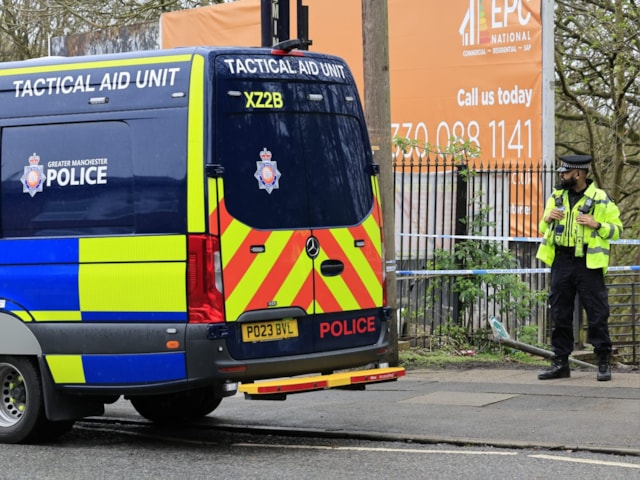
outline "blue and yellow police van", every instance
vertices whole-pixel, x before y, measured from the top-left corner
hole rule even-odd
[[[78,418],[103,414],[105,405],[124,396],[142,416],[155,421],[187,420],[210,414],[224,397],[243,391],[249,397],[281,398],[288,393],[393,380],[405,371],[381,364],[389,348],[389,310],[385,305],[382,226],[377,175],[355,82],[346,64],[337,57],[277,47],[270,49],[234,48],[197,48],[69,58],[46,58],[0,64],[0,442],[14,443],[47,440],[66,432]]]

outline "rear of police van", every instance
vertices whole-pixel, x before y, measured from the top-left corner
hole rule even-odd
[[[250,380],[315,372],[326,372],[380,362],[388,350],[388,310],[385,306],[381,215],[377,174],[355,83],[346,63],[335,57],[309,53],[247,49],[243,51],[217,50],[209,52],[212,113],[205,121],[213,133],[207,157],[210,247],[218,261],[215,294],[210,295],[211,313],[221,306],[225,314],[212,322],[205,309],[194,310],[190,322],[205,322],[209,344],[198,347],[212,350],[216,367],[223,377]],[[192,348],[199,334],[191,328]]]
[[[352,74],[339,58],[308,53],[241,48],[193,48],[66,59],[46,59],[0,65],[0,244],[0,378],[7,386],[0,425],[0,442],[20,442],[62,434],[79,417],[101,414],[104,404],[124,395],[145,418],[162,421],[206,416],[242,382],[320,372],[322,380],[287,384],[289,392],[393,380],[404,373],[402,369],[372,369],[353,374],[333,374],[337,370],[380,363],[388,350],[388,310],[385,306],[378,179]]]

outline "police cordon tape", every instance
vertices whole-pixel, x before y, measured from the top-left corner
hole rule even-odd
[[[523,274],[550,273],[551,268],[522,268],[520,269],[476,269],[454,270],[397,270],[396,273],[398,280],[405,280],[428,276],[463,275],[513,274]],[[407,236],[411,237],[474,240],[515,241],[533,243],[540,243],[542,238],[520,237],[494,236],[466,235],[421,234],[412,234],[398,233],[399,236]],[[640,266],[610,266],[607,272],[636,271],[640,271]],[[611,241],[611,244],[640,245],[640,240],[636,239],[619,239],[621,240]]]
[[[511,241],[531,243],[541,243],[542,238],[532,237],[489,236],[475,235],[457,235],[435,234],[423,234],[401,233],[397,233],[396,236],[407,237],[431,238],[470,240],[483,240],[506,241]],[[611,241],[610,244],[640,245],[640,239],[618,239],[620,240]]]
[[[427,276],[454,275],[476,275],[499,274],[522,274],[545,273],[550,273],[551,268],[532,268],[528,269],[478,269],[456,270],[400,270],[396,271],[396,275],[404,278],[398,278],[398,280],[410,279],[418,277]],[[640,271],[640,266],[613,266],[608,268],[608,272],[633,271]]]

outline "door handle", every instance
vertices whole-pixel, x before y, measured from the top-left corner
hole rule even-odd
[[[333,260],[329,259],[322,262],[320,268],[320,270],[323,276],[336,276],[341,274],[344,270],[344,263],[338,260]]]

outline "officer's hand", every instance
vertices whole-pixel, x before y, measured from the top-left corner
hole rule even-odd
[[[563,219],[565,214],[564,209],[553,208],[545,220],[548,224],[549,223],[555,220],[559,220]]]
[[[594,229],[598,227],[598,222],[595,221],[592,215],[587,214],[583,214],[581,213],[577,218],[576,220],[578,224],[582,225],[587,226]]]

